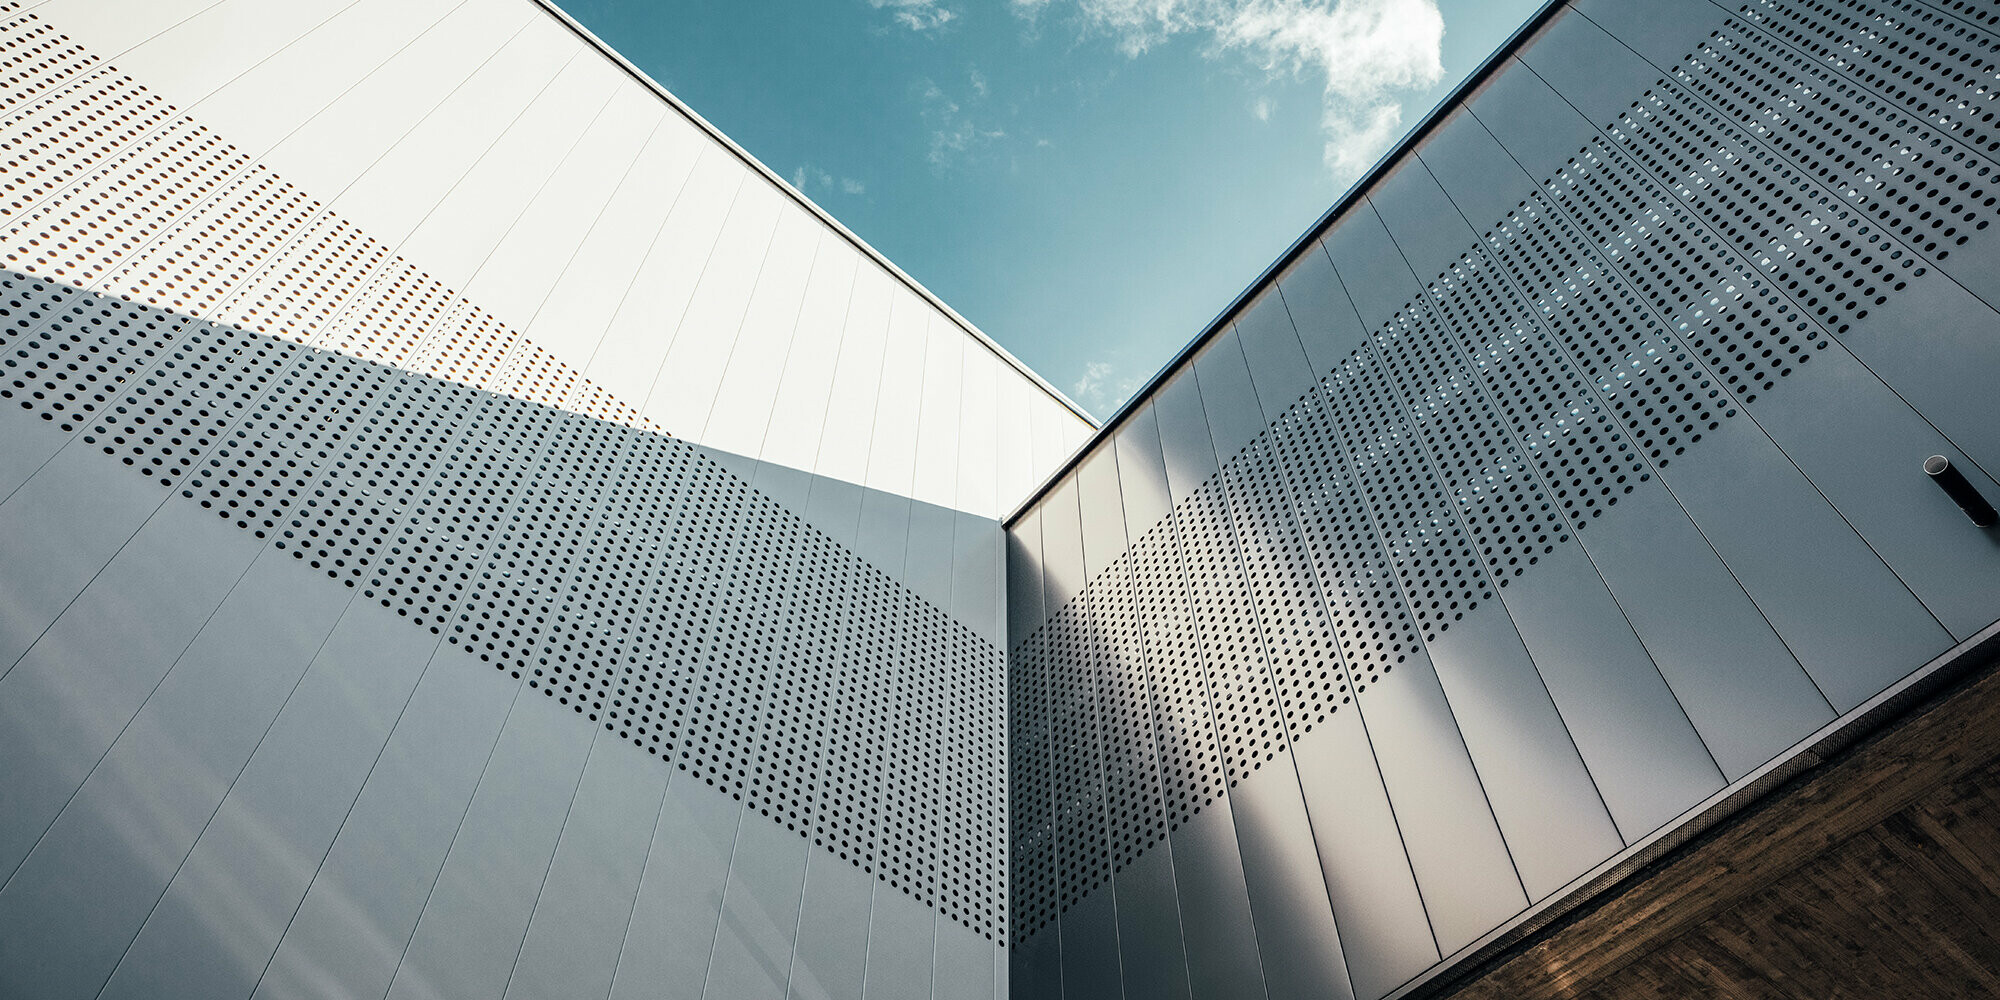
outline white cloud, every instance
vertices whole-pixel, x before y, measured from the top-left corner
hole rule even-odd
[[[1204,41],[1209,57],[1245,56],[1269,74],[1306,74],[1323,79],[1322,126],[1325,162],[1338,176],[1357,176],[1397,135],[1402,120],[1396,92],[1429,87],[1442,79],[1441,44],[1445,24],[1434,0],[1062,0],[1071,5],[1084,32],[1108,36],[1127,56],[1136,57],[1174,36],[1187,35]],[[1013,0],[1013,9],[1025,18],[1039,16],[1057,0]]]
[[[933,81],[926,80],[921,83],[920,97],[924,119],[931,132],[927,159],[934,167],[943,168],[951,165],[991,143],[1006,137],[1006,130],[982,126],[955,100]]]
[[[843,177],[840,181],[840,186],[843,193],[850,195],[860,195],[865,193],[866,187],[862,181],[851,178]]]
[[[1253,102],[1251,110],[1253,116],[1260,121],[1269,121],[1274,109],[1274,101],[1267,96],[1260,96]]]
[[[1126,401],[1139,386],[1139,378],[1119,375],[1116,366],[1109,362],[1095,361],[1086,363],[1084,375],[1071,386],[1070,396],[1095,413],[1110,414]]]
[[[956,10],[943,6],[938,0],[869,0],[870,6],[876,10],[888,9],[897,23],[913,31],[926,32],[940,28],[953,21],[959,16]]]

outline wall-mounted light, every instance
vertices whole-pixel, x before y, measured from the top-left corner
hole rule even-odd
[[[1934,455],[1924,460],[1923,470],[1966,514],[1977,527],[1990,527],[2000,522],[2000,514],[1944,455]]]

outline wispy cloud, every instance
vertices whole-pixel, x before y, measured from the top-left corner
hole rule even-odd
[[[1137,57],[1173,37],[1184,35],[1202,40],[1210,57],[1243,56],[1268,73],[1318,76],[1323,82],[1322,126],[1325,162],[1335,174],[1347,179],[1357,175],[1396,137],[1402,121],[1397,93],[1431,86],[1442,78],[1441,49],[1444,25],[1435,0],[1010,0],[1014,12],[1026,19],[1040,18],[1058,3],[1067,4],[1084,33],[1108,36],[1128,57]]]
[[[1251,109],[1252,115],[1260,121],[1269,121],[1275,107],[1274,101],[1267,96],[1259,96],[1253,103]]]
[[[879,10],[888,9],[896,23],[916,32],[930,32],[941,28],[960,17],[958,12],[936,0],[869,0],[870,7]]]
[[[982,125],[976,119],[976,115],[963,106],[932,80],[927,79],[920,82],[919,96],[925,122],[931,131],[927,159],[936,168],[948,167],[1007,135],[1004,129]],[[975,104],[985,94],[985,81],[975,70],[972,74]]]
[[[1094,361],[1086,363],[1084,375],[1071,385],[1071,397],[1095,413],[1108,414],[1114,411],[1139,388],[1140,379],[1123,373],[1111,362]]]
[[[845,195],[860,195],[866,192],[865,182],[849,177],[836,177],[828,171],[812,164],[802,164],[795,168],[790,180],[795,189],[810,196],[816,192],[823,194],[838,190]]]

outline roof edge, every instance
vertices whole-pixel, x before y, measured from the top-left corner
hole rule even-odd
[[[530,0],[574,34],[668,104],[673,109],[770,182],[941,313],[988,350],[1094,429],[1101,425],[1097,419],[855,233],[772,170],[564,10],[553,0]]]

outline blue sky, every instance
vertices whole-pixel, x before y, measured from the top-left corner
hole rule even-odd
[[[1540,5],[1537,0],[564,0],[565,9],[1087,409],[1106,417],[1292,242],[1369,164]]]

